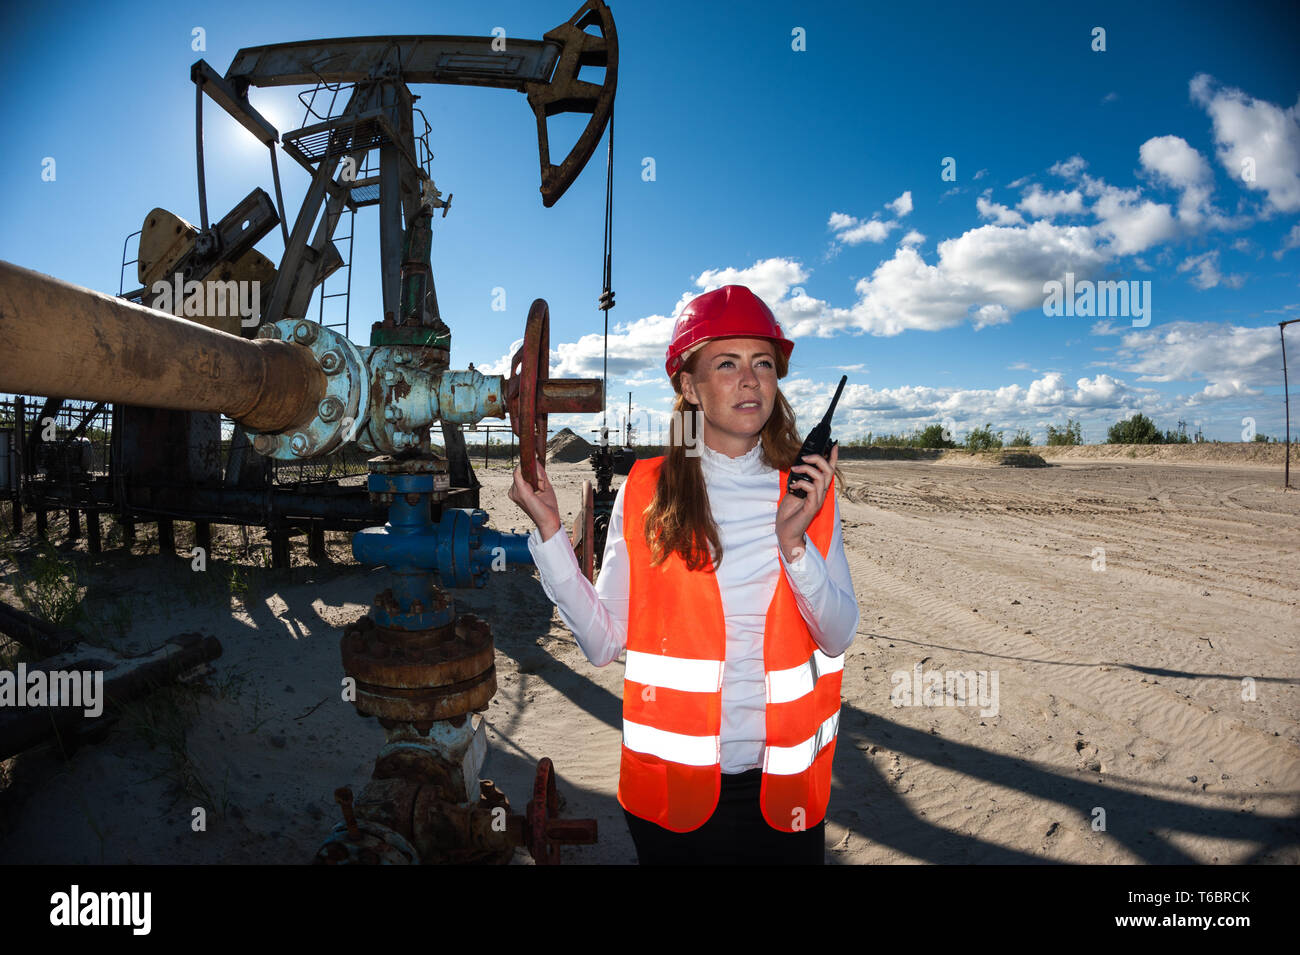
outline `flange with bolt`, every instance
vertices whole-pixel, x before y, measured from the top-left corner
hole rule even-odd
[[[319,403],[318,408],[319,417],[326,422],[331,422],[337,419],[341,414],[343,410],[343,403],[337,396],[327,396]]]

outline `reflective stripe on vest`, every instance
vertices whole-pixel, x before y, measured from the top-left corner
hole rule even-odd
[[[783,703],[796,700],[812,692],[819,675],[842,671],[845,656],[830,657],[817,648],[806,662],[793,668],[771,671],[766,674],[767,703]]]
[[[629,558],[629,606],[623,708],[623,733],[618,800],[628,812],[675,832],[689,832],[706,823],[716,809],[721,781],[722,684],[726,651],[726,620],[717,578],[711,562],[702,571],[690,571],[676,553],[654,567],[644,535],[644,512],[653,499],[663,457],[636,461],[627,479],[624,494],[624,536]],[[830,794],[831,770],[838,724],[843,657],[829,657],[818,648],[801,613],[787,574],[782,566],[765,619],[763,641],[765,680],[765,749],[760,804],[764,818],[774,829],[789,832],[817,825],[824,817]],[[809,542],[827,555],[834,525],[834,481],[806,533]],[[778,499],[784,497],[788,470],[771,475],[779,484]],[[772,559],[780,564],[778,546],[773,538]]]
[[[722,690],[724,661],[691,659],[652,654],[629,649],[626,654],[625,679],[652,686],[685,691],[714,693]]]
[[[810,768],[818,755],[836,736],[839,722],[838,712],[821,724],[814,735],[802,743],[795,746],[786,747],[766,746],[763,771],[773,774],[785,776],[800,773]]]
[[[690,766],[710,766],[720,762],[720,736],[693,736],[670,732],[625,720],[623,728],[623,742],[629,749],[665,760]]]

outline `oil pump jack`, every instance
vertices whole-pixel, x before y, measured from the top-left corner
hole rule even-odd
[[[427,133],[417,136],[411,84],[449,83],[513,89],[525,93],[537,120],[543,204],[553,206],[582,171],[612,117],[619,49],[612,15],[603,0],[587,0],[571,18],[537,40],[452,36],[365,37],[297,42],[242,49],[223,75],[201,60],[194,65],[199,228],[157,209],[141,237],[138,292],[115,298],[0,261],[0,390],[226,415],[239,424],[232,452],[295,461],[327,454],[351,441],[370,453],[368,489],[388,510],[388,523],[355,534],[352,552],[361,563],[388,565],[393,582],[342,635],[341,656],[359,714],[379,718],[388,739],[360,796],[343,786],[336,793],[343,817],[314,857],[319,864],[507,862],[521,845],[540,863],[559,862],[561,845],[595,841],[596,821],[559,819],[553,764],[543,757],[525,813],[513,815],[504,794],[478,775],[487,751],[481,717],[496,689],[492,635],[486,620],[458,612],[441,587],[485,586],[492,565],[530,561],[524,536],[494,531],[477,505],[477,486],[460,429],[490,417],[507,417],[520,440],[520,470],[536,488],[536,462],[544,461],[547,414],[600,411],[604,400],[600,379],[549,379],[549,306],[535,299],[507,377],[449,368],[451,330],[438,310],[430,259],[433,211],[451,207],[430,177]],[[372,204],[379,208],[382,306],[366,348],[306,315],[315,290],[342,261],[332,239],[342,211]],[[216,223],[209,222],[202,143],[204,96],[218,104],[270,150],[276,200],[258,188]],[[253,341],[208,314],[191,321],[147,307],[150,281],[170,275],[184,282],[266,280],[270,288]],[[318,121],[282,135],[249,102],[250,87],[310,85],[344,107],[316,112]],[[284,215],[276,143],[311,175],[311,182],[291,229]],[[591,114],[570,153],[558,165],[551,162],[546,119],[566,111]],[[286,249],[277,267],[252,247],[279,224]],[[583,66],[604,68],[603,81],[589,84],[577,76]],[[435,454],[428,429],[439,423],[446,456]]]

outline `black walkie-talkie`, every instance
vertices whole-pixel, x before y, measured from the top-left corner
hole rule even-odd
[[[833,413],[847,379],[846,374],[841,379],[829,408],[822,419],[810,433],[800,449],[797,464],[806,464],[805,456],[813,453],[827,458],[833,446],[831,439],[831,421]],[[811,482],[811,478],[804,474],[791,470],[787,482],[787,492],[802,498],[806,497],[806,490],[797,486],[797,482]]]

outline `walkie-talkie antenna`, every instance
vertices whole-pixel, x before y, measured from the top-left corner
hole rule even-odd
[[[811,431],[800,449],[798,460],[798,464],[806,464],[806,456],[812,454],[828,457],[833,444],[830,438],[831,422],[833,414],[847,379],[845,374],[841,379],[829,408],[820,422]],[[802,482],[810,482],[810,478],[801,473],[791,470],[787,482],[787,492],[805,498],[805,490],[797,485]]]
[[[847,380],[847,375],[843,375],[840,381],[829,408],[822,420],[824,424],[830,425],[832,416]]]

